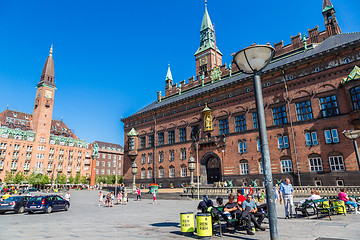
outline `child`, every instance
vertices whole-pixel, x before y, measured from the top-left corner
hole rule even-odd
[[[126,205],[128,200],[126,191],[124,194],[123,204]]]
[[[153,194],[153,204],[157,204],[156,199],[156,190],[154,190],[152,194]]]

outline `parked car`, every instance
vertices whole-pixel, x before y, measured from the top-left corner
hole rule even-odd
[[[27,202],[30,198],[30,196],[13,196],[15,197],[10,197],[0,202],[0,213],[4,213],[9,211],[13,211],[17,213],[24,213],[25,209],[25,206]]]
[[[26,205],[25,209],[28,213],[32,214],[30,213],[41,211],[45,213],[51,213],[52,211],[56,211],[63,210],[68,211],[68,210],[70,206],[70,202],[57,195],[48,195],[46,196],[35,196],[30,198]]]
[[[28,192],[39,192],[40,190],[36,188],[32,187],[31,186],[28,190]]]

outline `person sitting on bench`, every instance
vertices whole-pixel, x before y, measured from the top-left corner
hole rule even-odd
[[[340,193],[338,195],[338,199],[344,201],[345,205],[352,205],[355,209],[355,214],[360,214],[360,212],[358,212],[358,207],[357,203],[356,203],[350,200],[353,200],[349,198],[346,193],[346,189],[344,188],[340,188]]]
[[[202,211],[202,213],[206,213],[208,207],[212,207],[213,205],[213,204],[212,200],[208,199],[207,195],[204,195],[203,197],[203,201],[200,202],[197,208],[197,209]]]
[[[244,209],[249,209],[249,213],[248,215],[250,219],[254,224],[256,228],[261,230],[265,232],[265,228],[261,226],[263,219],[264,221],[265,216],[264,214],[258,211],[255,201],[252,199],[252,195],[251,194],[247,194],[247,197],[245,201],[243,202],[242,207]],[[251,229],[251,225],[247,227]],[[259,217],[258,218],[256,221],[255,217]]]

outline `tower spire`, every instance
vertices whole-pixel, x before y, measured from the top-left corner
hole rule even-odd
[[[41,76],[39,83],[40,84],[44,83],[49,84],[53,86],[55,86],[55,74],[54,67],[53,54],[52,56],[53,50],[53,45],[51,45],[50,51],[43,68]]]
[[[324,11],[326,7],[333,7],[332,2],[331,4],[331,0],[323,0],[323,11]]]
[[[329,37],[341,33],[341,31],[336,18],[335,11],[335,10],[330,0],[323,0],[323,6],[322,13],[324,17],[324,19],[326,31]]]
[[[173,79],[170,67],[170,62],[168,65],[168,68],[165,80],[166,84],[166,89],[167,89],[171,88],[173,83]]]

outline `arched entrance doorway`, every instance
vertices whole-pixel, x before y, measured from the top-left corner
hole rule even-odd
[[[202,181],[203,183],[212,184],[215,182],[221,181],[221,163],[220,159],[218,155],[214,153],[207,153],[202,157],[201,162],[201,171]]]

